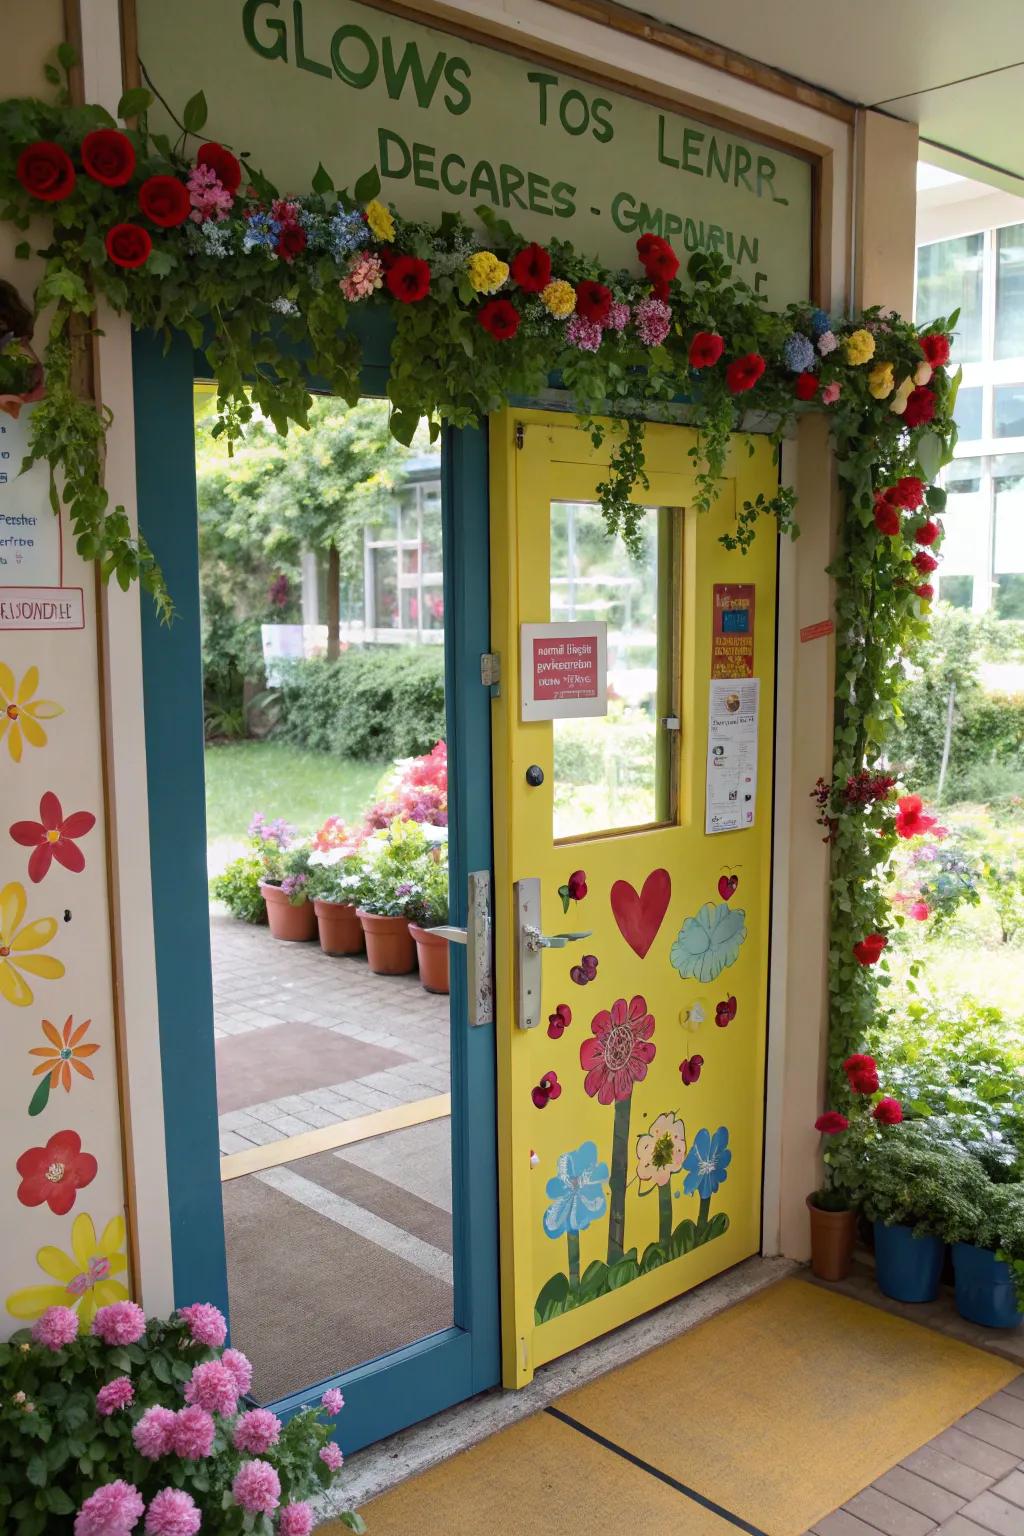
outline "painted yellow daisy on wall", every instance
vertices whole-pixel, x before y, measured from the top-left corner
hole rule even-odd
[[[65,965],[53,956],[30,953],[45,947],[54,937],[59,926],[55,917],[43,917],[24,923],[27,901],[24,887],[19,882],[10,882],[0,890],[0,997],[17,1006],[27,1006],[32,1003],[33,993],[22,972],[49,980],[59,979],[65,972]]]
[[[124,1251],[126,1228],[123,1216],[115,1216],[106,1224],[98,1240],[92,1217],[84,1213],[76,1217],[71,1229],[71,1255],[54,1246],[44,1246],[37,1252],[37,1264],[53,1283],[32,1285],[11,1294],[6,1301],[7,1313],[23,1322],[39,1318],[50,1306],[64,1306],[77,1310],[80,1328],[87,1331],[98,1308],[129,1298],[129,1292],[121,1276],[127,1273],[127,1259]]]
[[[30,666],[17,684],[14,674],[6,663],[0,662],[0,742],[5,738],[11,759],[16,762],[21,761],[24,743],[37,748],[45,747],[48,736],[38,721],[54,718],[64,712],[64,707],[52,700],[34,698],[39,682],[38,667]]]

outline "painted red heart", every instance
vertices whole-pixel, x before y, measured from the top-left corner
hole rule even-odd
[[[723,876],[719,879],[717,887],[720,898],[724,901],[728,901],[735,892],[738,886],[739,881],[737,875]]]
[[[618,928],[628,944],[641,959],[646,957],[662,924],[671,898],[671,879],[667,870],[660,868],[651,872],[646,879],[640,895],[628,881],[618,880],[611,887],[611,906]]]

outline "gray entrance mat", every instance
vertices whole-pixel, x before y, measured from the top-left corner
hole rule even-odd
[[[297,1022],[287,1022],[219,1039],[216,1043],[218,1109],[221,1114],[307,1091],[365,1077],[413,1059],[405,1054],[321,1027]]]

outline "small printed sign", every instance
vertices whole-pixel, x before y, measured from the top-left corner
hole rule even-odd
[[[607,624],[582,621],[521,625],[521,717],[524,722],[569,717],[604,716],[607,712]]]
[[[0,584],[0,630],[79,630],[85,628],[83,588],[38,586],[28,587],[10,587]]]
[[[805,643],[834,634],[834,624],[832,620],[826,619],[804,627],[800,628],[800,642]]]
[[[720,678],[731,679],[752,677],[754,673],[755,588],[753,584],[734,584],[715,584],[713,588],[713,620],[710,676],[712,680]]]
[[[751,828],[755,820],[757,780],[759,695],[759,679],[736,678],[712,680],[709,691],[708,748],[706,775],[706,835]]]
[[[14,419],[0,412],[0,631],[79,630],[85,627],[83,588],[62,586],[61,522],[50,506],[48,470],[41,462],[23,474],[19,471],[29,446],[29,421],[32,409],[30,404]]]

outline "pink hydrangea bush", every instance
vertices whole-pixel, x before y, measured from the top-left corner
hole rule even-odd
[[[227,1324],[222,1312],[206,1302],[183,1307],[168,1320],[149,1318],[135,1302],[123,1301],[99,1309],[86,1329],[74,1307],[54,1306],[0,1347],[0,1526],[26,1536],[238,1536],[245,1531],[267,1536],[310,1536],[315,1524],[312,1497],[334,1483],[344,1459],[332,1436],[344,1400],[337,1388],[327,1388],[318,1406],[298,1413],[286,1422],[251,1401],[252,1365],[242,1351],[226,1346]],[[356,1532],[366,1529],[358,1514],[345,1513],[341,1523]],[[40,1485],[39,1445],[46,1444],[46,1468]]]

